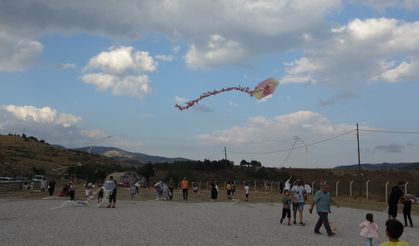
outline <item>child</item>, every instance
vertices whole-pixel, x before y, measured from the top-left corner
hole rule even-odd
[[[366,220],[361,223],[360,226],[361,230],[360,235],[365,238],[367,242],[367,246],[371,246],[374,244],[372,243],[374,238],[378,238],[378,226],[373,220],[373,214],[369,213],[367,214],[366,215]]]
[[[100,187],[99,191],[98,192],[98,204],[101,204],[103,202],[104,192],[103,187]]]
[[[291,199],[289,190],[285,190],[284,192],[284,196],[282,200],[283,201],[283,205],[282,216],[280,222],[282,225],[283,219],[287,216],[288,218],[288,225],[291,225],[290,221],[291,219],[291,209],[290,211],[291,203]]]
[[[389,240],[381,244],[380,246],[409,246],[409,245],[406,241],[400,240],[399,239],[400,237],[403,233],[403,225],[398,220],[394,219],[390,219],[386,221],[386,234]]]
[[[130,188],[131,200],[134,200],[136,193],[136,187],[134,183]]]
[[[409,195],[406,195],[402,197],[402,202],[404,205],[403,210],[403,214],[405,223],[405,227],[409,226],[408,225],[407,221],[408,219],[410,223],[410,227],[413,227],[412,219],[411,217],[412,201],[409,197]]]
[[[248,201],[249,193],[249,187],[247,183],[246,182],[244,187],[245,193],[245,201],[247,202]]]

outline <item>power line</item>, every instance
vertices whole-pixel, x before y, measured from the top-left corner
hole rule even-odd
[[[359,131],[368,132],[386,133],[399,134],[419,134],[419,131],[395,131],[383,130],[379,130],[363,129],[359,129]]]
[[[248,153],[242,152],[229,150],[230,153],[241,154],[265,154],[270,154],[283,152],[287,152],[292,151],[296,149],[301,149],[306,148],[310,146],[316,145],[325,142],[330,141],[335,139],[349,134],[355,131],[355,129],[348,131],[341,134],[324,139],[312,143],[306,144],[305,144],[302,146],[294,146],[291,148],[283,149],[274,151],[258,152],[246,152]]]

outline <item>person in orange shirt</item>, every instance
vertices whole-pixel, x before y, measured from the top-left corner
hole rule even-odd
[[[189,183],[187,179],[186,178],[185,176],[181,182],[181,187],[183,196],[183,200],[187,200],[188,196],[188,191]]]

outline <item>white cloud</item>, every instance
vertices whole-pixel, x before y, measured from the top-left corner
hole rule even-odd
[[[321,70],[322,66],[321,64],[317,62],[317,63],[309,58],[305,57],[302,57],[294,62],[289,66],[285,70],[287,74],[280,82],[284,84],[289,83],[301,83],[310,82],[315,83],[316,81],[313,77],[315,76],[314,75],[317,71]]]
[[[141,75],[137,76],[128,76],[126,77],[122,80],[115,84],[115,86],[112,91],[114,95],[126,95],[136,97],[140,97],[140,98],[150,93],[151,93],[151,88],[149,84],[149,80],[147,75]]]
[[[32,106],[26,106],[6,105],[2,105],[1,108],[16,118],[23,121],[27,121],[45,124],[52,124],[61,125],[64,127],[68,127],[73,125],[81,120],[81,117],[66,113],[58,114],[56,110],[49,107],[45,107],[39,108]]]
[[[394,8],[412,10],[419,8],[419,0],[352,0],[353,2],[357,2],[365,5],[370,6],[378,10],[382,11],[389,8]]]
[[[82,118],[68,113],[59,113],[54,109],[50,107],[44,107],[40,108],[32,106],[0,105],[0,134],[5,134],[10,133],[17,134],[21,134],[24,128],[26,136],[34,136],[51,144],[57,144],[72,148],[86,146],[96,143],[100,143],[108,146],[112,146],[131,151],[137,151],[144,144],[140,141],[120,136],[113,136],[109,139],[109,134],[100,129],[80,129],[76,124],[80,122]],[[106,142],[101,142],[106,138]]]
[[[101,52],[90,60],[88,64],[84,70],[97,69],[111,73],[116,74],[120,74],[132,71],[149,72],[154,72],[157,68],[157,62],[150,56],[148,52],[144,51],[134,51],[134,47],[121,46],[117,47],[110,47],[108,51]]]
[[[178,96],[176,96],[175,99],[176,104],[182,104],[186,102],[187,100],[188,99]]]
[[[175,59],[173,55],[169,55],[159,54],[161,55],[157,55],[156,54],[155,59],[160,60],[166,62],[170,62],[174,60]]]
[[[124,95],[141,98],[151,93],[152,89],[149,82],[149,77],[145,73],[154,72],[157,68],[157,62],[145,51],[135,51],[133,47],[119,46],[121,47],[112,47],[90,59],[89,64],[82,70],[86,73],[80,79],[86,83],[95,85],[98,90],[102,91],[111,90],[113,95],[120,96]]]
[[[331,136],[354,129],[354,125],[340,124],[333,125],[327,118],[318,113],[307,111],[298,111],[296,112],[284,115],[280,115],[272,118],[261,117],[255,117],[249,118],[243,126],[235,126],[228,129],[200,135],[196,137],[204,144],[217,144],[238,145],[255,142],[259,142],[278,139],[293,139],[294,136],[303,136],[308,139],[320,136]]]
[[[406,80],[414,80],[419,78],[417,71],[419,71],[419,62],[415,61],[411,61],[409,62],[403,61],[399,65],[390,68],[374,79],[379,80],[383,80],[383,81],[392,83],[401,81]]]
[[[103,35],[118,39],[134,39],[139,38],[150,32],[159,33],[176,42],[182,40],[189,44],[187,60],[190,67],[212,67],[225,64],[239,64],[246,63],[242,59],[264,54],[298,48],[305,42],[323,31],[318,32],[326,23],[326,17],[332,12],[340,9],[341,0],[296,1],[292,0],[233,0],[215,1],[199,0],[141,1],[123,0],[116,2],[112,0],[92,0],[87,2],[83,0],[74,0],[70,2],[58,2],[51,5],[50,0],[20,0],[22,1],[0,1],[0,23],[5,30],[12,31],[20,36],[27,36],[38,37],[51,33],[87,33],[93,35]],[[106,63],[97,63],[121,71],[131,63],[127,56],[125,60],[114,63],[110,60]],[[222,37],[223,41],[214,40],[215,36]],[[211,43],[217,45],[211,48]]]
[[[116,83],[117,83],[118,78],[115,76],[109,74],[97,73],[95,74],[87,74],[83,75],[81,79],[86,83],[95,85],[96,86],[98,90],[104,91],[105,90],[114,88]]]
[[[285,69],[286,73],[281,82],[286,83],[298,83],[305,82],[337,85],[345,90],[355,86],[363,85],[367,83],[383,81],[390,82],[412,81],[417,80],[419,76],[413,72],[417,67],[417,62],[419,58],[419,22],[404,22],[393,19],[380,18],[376,19],[355,19],[344,25],[331,30],[329,39],[316,39],[311,41],[303,56],[292,63]],[[401,63],[395,67],[393,63]]]
[[[206,45],[206,46],[198,48],[196,45],[192,45],[186,55],[185,59],[188,66],[195,68],[201,68],[210,67],[228,64],[237,63],[247,57],[247,53],[237,41],[227,40],[223,37],[219,35],[211,35],[210,39]]]
[[[12,72],[15,71],[21,71],[36,61],[42,52],[43,48],[42,44],[36,41],[20,37],[1,31],[1,24],[0,27],[0,71]]]

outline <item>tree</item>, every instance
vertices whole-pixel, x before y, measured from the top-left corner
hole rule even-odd
[[[240,167],[249,167],[250,165],[250,163],[245,160],[242,160],[240,163]]]
[[[262,167],[262,166],[261,162],[254,160],[253,159],[250,163],[250,166],[253,167]]]
[[[147,182],[148,184],[149,182],[150,177],[151,177],[155,175],[155,174],[153,165],[150,163],[148,163],[143,166],[138,168],[138,173],[142,175],[143,175]]]

